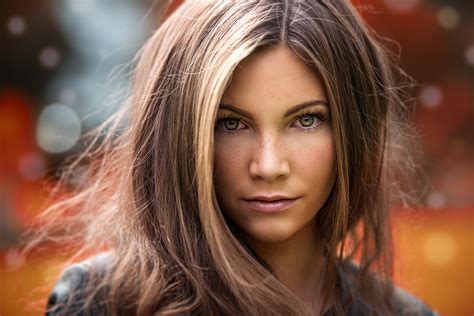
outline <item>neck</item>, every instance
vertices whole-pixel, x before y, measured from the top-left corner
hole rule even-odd
[[[266,242],[251,240],[250,243],[255,252],[271,267],[280,281],[290,290],[308,304],[311,309],[320,308],[321,300],[321,288],[323,280],[323,272],[325,260],[322,253],[321,244],[317,242],[311,223],[304,229],[300,231],[290,238],[286,240],[277,242]]]

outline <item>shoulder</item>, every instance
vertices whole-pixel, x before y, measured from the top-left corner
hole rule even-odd
[[[88,306],[88,310],[93,314],[99,311],[104,307],[99,298],[99,291],[91,302],[88,301],[92,287],[89,287],[92,274],[96,277],[100,277],[104,275],[108,269],[112,258],[112,252],[105,252],[78,263],[72,265],[66,268],[61,274],[58,280],[54,286],[48,300],[46,311],[46,315],[50,316],[57,315],[84,315],[84,306]]]
[[[394,290],[393,300],[393,304],[395,308],[396,315],[410,316],[414,315],[433,316],[438,315],[438,313],[429,308],[422,300],[403,289],[396,286]]]
[[[433,310],[419,298],[413,295],[400,287],[394,286],[390,302],[393,309],[393,314],[397,316],[435,316],[439,314]],[[355,287],[354,282],[356,282],[356,276],[359,271],[359,267],[351,262],[344,262],[344,268],[340,270],[339,279],[341,283],[344,295],[348,295]],[[368,302],[363,299],[361,295],[355,294],[355,299],[349,310],[349,315],[370,314],[371,306]]]

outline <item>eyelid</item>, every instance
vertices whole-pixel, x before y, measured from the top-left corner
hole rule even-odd
[[[318,117],[320,120],[324,121],[328,119],[327,114],[322,111],[314,110],[310,110],[303,112],[296,115],[295,120],[300,118],[304,116],[313,116]]]

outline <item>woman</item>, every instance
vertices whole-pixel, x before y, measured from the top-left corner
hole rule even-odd
[[[60,218],[72,240],[80,240],[81,254],[108,251],[65,269],[49,300],[48,315],[76,314],[323,315],[433,315],[421,301],[393,285],[390,278],[391,263],[389,212],[400,194],[400,175],[408,175],[411,165],[405,152],[407,141],[405,106],[393,79],[400,74],[371,31],[348,1],[284,0],[278,1],[187,1],[164,22],[142,49],[135,71],[133,90],[126,109],[115,117],[99,150],[87,152],[72,167],[92,156],[90,179],[75,195],[52,207],[48,214],[67,213]],[[127,120],[124,131],[118,132],[125,116]]]

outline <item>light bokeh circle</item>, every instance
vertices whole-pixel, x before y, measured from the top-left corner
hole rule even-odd
[[[77,114],[70,108],[62,104],[55,103],[45,107],[40,114],[37,129],[37,141],[40,147],[47,152],[52,153],[62,153],[67,151],[75,145],[79,139],[81,134],[81,123]]]

